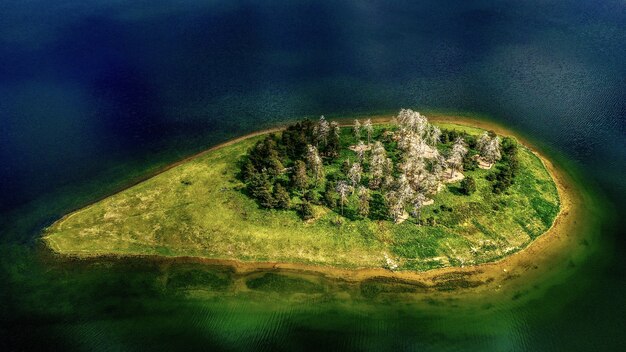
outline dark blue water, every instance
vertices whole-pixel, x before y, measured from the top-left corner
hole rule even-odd
[[[580,169],[588,183],[607,197],[604,206],[614,212],[626,198],[626,59],[626,3],[620,1],[230,1],[159,0],[151,1],[6,1],[0,1],[0,233],[3,251],[0,290],[1,337],[10,345],[22,345],[32,335],[41,336],[42,343],[80,340],[81,332],[62,328],[69,317],[79,317],[76,326],[101,331],[115,325],[110,334],[130,340],[132,321],[147,312],[126,310],[121,319],[102,306],[83,312],[76,302],[92,302],[75,290],[92,286],[88,269],[57,269],[51,275],[39,260],[36,238],[43,227],[63,214],[146,175],[158,167],[237,135],[305,116],[333,116],[394,111],[404,106],[426,111],[458,111],[488,116],[533,138]],[[611,350],[623,343],[626,284],[623,254],[626,249],[621,221],[603,224],[604,261],[589,263],[595,281],[560,313],[566,318],[541,334],[530,330],[520,335],[536,349],[553,349],[549,335],[572,336],[571,347],[596,347],[609,340]],[[291,341],[287,348],[296,348],[299,342],[351,331],[347,326],[338,326],[319,335],[297,334],[280,341]],[[475,341],[476,347],[498,349],[496,333]],[[145,294],[165,306],[156,315],[185,303]],[[97,298],[127,297],[118,285]],[[214,337],[215,346],[228,348],[231,340]],[[64,294],[65,303],[54,306],[55,294]],[[445,349],[445,343],[434,344],[424,340],[424,346]],[[350,349],[358,346],[337,342],[335,347]],[[455,347],[464,346],[465,339],[457,336]],[[205,342],[188,331],[188,340]],[[90,347],[71,343],[65,347],[81,349]],[[130,266],[123,271],[142,276]],[[119,277],[107,271],[114,283]]]

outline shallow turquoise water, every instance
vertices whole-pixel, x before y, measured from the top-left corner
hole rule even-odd
[[[248,350],[324,349],[363,350],[622,350],[625,345],[626,291],[623,220],[612,217],[625,197],[626,107],[626,6],[623,1],[563,1],[487,2],[439,1],[407,2],[299,1],[295,2],[107,1],[52,1],[0,2],[0,347],[91,350],[194,348]],[[278,292],[248,289],[246,279],[220,269],[141,260],[72,262],[49,258],[36,239],[42,228],[65,213],[125,185],[167,163],[240,134],[305,116],[333,116],[394,111],[402,107],[442,111],[460,111],[487,116],[532,138],[579,178],[592,202],[575,252],[555,261],[544,276],[515,281],[502,291],[477,300],[459,296],[451,301],[438,293],[368,296],[360,286],[305,276],[317,288],[284,287]]]

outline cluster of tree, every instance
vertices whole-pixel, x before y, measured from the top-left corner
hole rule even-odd
[[[308,145],[315,146],[323,157],[327,157],[331,159],[337,157],[340,147],[339,135],[340,129],[337,122],[328,122],[323,115],[317,123],[308,119],[289,126],[282,132],[281,141],[281,145],[285,150],[286,156],[291,160],[303,160],[305,156],[309,151]]]
[[[335,122],[329,122],[322,116],[317,123],[307,120],[302,121],[287,127],[280,136],[273,133],[257,143],[249,151],[243,162],[240,174],[241,178],[246,184],[249,195],[258,201],[261,206],[265,208],[287,209],[291,207],[291,193],[300,192],[303,201],[300,210],[304,218],[312,216],[312,208],[310,203],[315,196],[307,192],[312,184],[317,186],[324,176],[323,158],[331,160],[337,156],[339,151],[339,125]]]
[[[474,178],[470,176],[469,176],[467,177],[466,177],[461,181],[460,188],[461,193],[466,194],[464,195],[469,195],[473,194],[476,190],[476,184]]]
[[[504,191],[513,184],[519,168],[519,161],[517,156],[518,148],[517,142],[512,138],[506,137],[502,140],[501,147],[501,162],[496,166],[496,171],[488,175],[487,179],[492,182],[492,189],[494,193],[498,194]]]
[[[291,207],[291,201],[295,196],[298,210],[304,220],[313,217],[313,204],[323,204],[343,215],[347,208],[351,214],[366,217],[373,213],[381,213],[397,222],[409,215],[415,217],[417,223],[421,223],[421,211],[428,198],[438,192],[443,179],[453,177],[465,168],[476,168],[476,162],[469,151],[479,151],[494,160],[502,158],[508,169],[503,174],[514,169],[510,160],[514,159],[509,142],[505,140],[502,144],[504,156],[500,156],[500,139],[493,134],[478,139],[463,132],[441,130],[428,122],[427,117],[409,109],[402,109],[397,116],[398,129],[382,134],[382,138],[374,138],[374,129],[371,120],[355,120],[351,130],[356,144],[351,147],[357,157],[338,161],[341,143],[339,125],[335,122],[328,122],[323,116],[317,121],[304,120],[288,127],[279,135],[271,135],[260,141],[250,150],[242,165],[241,176],[247,186],[248,193],[260,203],[261,207],[286,209]],[[465,194],[472,194],[476,188],[474,180],[468,177],[462,182],[461,191]],[[442,154],[438,146],[442,140],[451,141],[442,149],[448,151]]]

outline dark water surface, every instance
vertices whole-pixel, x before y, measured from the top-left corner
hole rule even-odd
[[[626,196],[626,7],[625,1],[196,1],[192,0],[116,1],[6,1],[0,2],[0,349],[142,350],[157,349],[299,350],[306,349],[384,350],[626,350],[626,244],[623,219],[616,216]],[[479,297],[469,294],[372,294],[365,286],[329,280],[314,275],[240,276],[226,269],[197,264],[136,260],[72,262],[50,257],[37,240],[42,228],[69,211],[109,193],[173,161],[238,135],[305,116],[342,116],[392,111],[409,106],[424,111],[461,111],[490,118],[533,139],[584,186],[588,218],[580,220],[579,246],[555,260],[544,274],[503,285],[503,290]]]

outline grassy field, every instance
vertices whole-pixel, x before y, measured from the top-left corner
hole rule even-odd
[[[388,257],[399,265],[398,270],[422,271],[440,267],[469,265],[493,261],[522,249],[551,226],[559,210],[559,200],[556,186],[539,158],[524,146],[519,149],[520,170],[514,184],[504,193],[497,195],[491,192],[491,184],[484,177],[494,171],[478,169],[464,173],[474,177],[477,183],[477,191],[469,196],[458,194],[459,182],[450,184],[434,197],[435,204],[424,207],[422,218],[433,217],[437,219],[437,226],[418,226],[409,220],[397,225],[390,221],[365,219],[337,221],[339,214],[321,206],[315,206],[316,221],[303,222],[295,211],[261,209],[254,200],[244,194],[243,183],[236,178],[238,160],[262,136],[257,136],[220,148],[177,166],[146,181],[69,215],[46,229],[43,239],[56,252],[78,256],[125,255],[193,256],[206,258],[317,264],[349,268],[366,267],[385,267]],[[436,123],[440,128],[461,130],[478,135],[482,130],[465,126]],[[453,210],[441,210],[442,203]]]

